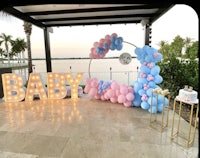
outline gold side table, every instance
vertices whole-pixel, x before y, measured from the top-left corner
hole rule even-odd
[[[170,93],[167,89],[167,92],[166,90],[162,91],[163,90],[159,90],[157,91],[153,91],[152,94],[152,98],[154,94],[155,96],[156,94],[156,113],[154,114],[152,112],[152,101],[151,99],[150,112],[150,126],[154,128],[159,130],[160,132],[164,132],[163,131],[168,125],[169,108],[170,98]],[[163,97],[162,106],[162,116],[159,115],[157,111],[158,111],[158,95],[161,95]],[[165,106],[165,99],[168,98],[168,105]],[[153,115],[154,115],[154,119],[153,120]]]
[[[172,123],[171,138],[174,142],[176,137],[177,139],[176,143],[179,143],[177,144],[182,145],[188,148],[189,147],[192,145],[193,145],[195,137],[197,125],[198,114],[199,110],[199,103],[198,98],[196,102],[191,102],[185,101],[181,99],[177,96],[174,100],[173,113]],[[184,103],[191,106],[190,111],[190,115],[189,126],[185,128],[188,128],[188,131],[180,131],[184,129],[180,129],[180,121],[182,109],[182,104]],[[175,117],[176,103],[179,103],[179,107],[178,120],[177,129],[174,129],[175,124],[174,123]],[[195,104],[197,107],[196,111],[195,122],[194,127],[192,127],[192,121],[194,108]],[[193,130],[193,135],[192,133]]]

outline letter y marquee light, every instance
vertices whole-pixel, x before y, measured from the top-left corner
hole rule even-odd
[[[22,101],[25,97],[25,91],[23,87],[23,80],[21,76],[17,74],[2,74],[2,78],[3,86],[4,96],[5,102],[15,102]]]
[[[33,100],[35,95],[38,95],[39,96],[41,100],[47,99],[47,94],[46,94],[44,86],[42,82],[40,74],[36,73],[31,73],[29,76],[28,86],[27,89],[26,96],[25,100],[27,101],[31,101]]]
[[[67,80],[70,85],[71,89],[71,98],[75,99],[78,98],[78,86],[82,78],[83,74],[84,73],[77,73],[76,77],[74,80],[71,73],[66,73]]]

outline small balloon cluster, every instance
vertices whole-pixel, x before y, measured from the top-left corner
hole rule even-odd
[[[155,49],[148,46],[144,46],[143,48],[136,48],[135,51],[136,56],[137,54],[137,59],[139,60],[141,64],[140,71],[138,74],[138,81],[134,81],[133,85],[134,87],[134,93],[135,97],[132,103],[133,105],[138,107],[141,106],[141,108],[148,110],[150,113],[150,105],[152,105],[152,113],[156,113],[156,104],[158,104],[158,111],[158,112],[162,112],[162,107],[164,96],[162,95],[158,95],[158,103],[157,102],[156,94],[152,96],[152,91],[156,88],[160,88],[157,84],[161,83],[164,79],[159,75],[160,71],[160,67],[154,64],[157,62],[162,60],[162,55]],[[168,99],[165,99],[165,105],[168,105]]]
[[[99,59],[102,58],[107,54],[109,50],[118,50],[118,51],[122,49],[123,45],[122,46],[123,38],[121,37],[117,37],[119,36],[115,33],[111,34],[113,35],[106,35],[105,38],[100,39],[100,41],[98,42],[94,42],[93,46],[90,51],[91,51],[89,55],[90,59],[91,58]]]
[[[107,82],[106,82],[102,80],[99,81],[97,78],[87,78],[86,81],[86,85],[83,91],[89,95],[89,97],[102,100],[109,100],[113,103],[120,103],[124,105],[125,107],[129,107],[132,106],[132,102],[134,98],[134,94],[133,89],[131,86],[128,86],[123,84],[119,84],[115,81],[114,80]]]

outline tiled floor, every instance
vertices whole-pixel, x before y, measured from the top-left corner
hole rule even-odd
[[[110,103],[109,101],[105,102],[90,99],[86,96],[74,101],[69,98],[61,100],[50,100],[44,101],[38,100],[31,102],[8,103],[0,102],[0,158],[198,158],[198,131],[197,129],[194,145],[188,149],[170,140],[172,119],[172,110],[169,111],[169,125],[162,133],[155,129],[149,126],[150,113],[140,108],[133,107],[127,108],[119,104]],[[181,124],[183,129],[187,129],[185,127],[188,123],[181,119]]]

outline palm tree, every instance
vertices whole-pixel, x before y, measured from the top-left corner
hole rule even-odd
[[[158,44],[160,47],[159,52],[162,53],[164,59],[167,59],[170,53],[170,46],[167,41],[161,40]]]
[[[184,42],[186,49],[190,46],[191,46],[192,42],[192,38],[188,37],[186,37],[184,41]]]
[[[30,37],[32,30],[32,24],[28,22],[24,21],[23,28],[24,26],[24,31],[26,35],[27,43],[26,41],[27,45],[28,59],[28,72],[31,73],[32,73],[32,63],[31,50],[31,46]]]
[[[3,62],[3,54],[4,52],[2,48],[0,48],[0,53],[1,57],[0,60],[2,64]]]
[[[8,63],[10,64],[10,57],[9,53],[10,55],[9,50],[9,43],[11,43],[12,37],[11,35],[7,35],[4,33],[3,32],[0,36],[0,39],[3,39],[1,40],[0,41],[0,43],[4,43],[7,55],[8,59]]]
[[[167,41],[161,40],[158,44],[158,46],[162,47],[168,43]]]
[[[21,53],[25,53],[24,52],[27,47],[26,42],[25,43],[24,39],[16,38],[16,39],[11,41],[12,49],[11,49],[15,56],[16,55],[18,58],[18,64],[20,62],[21,64]]]

